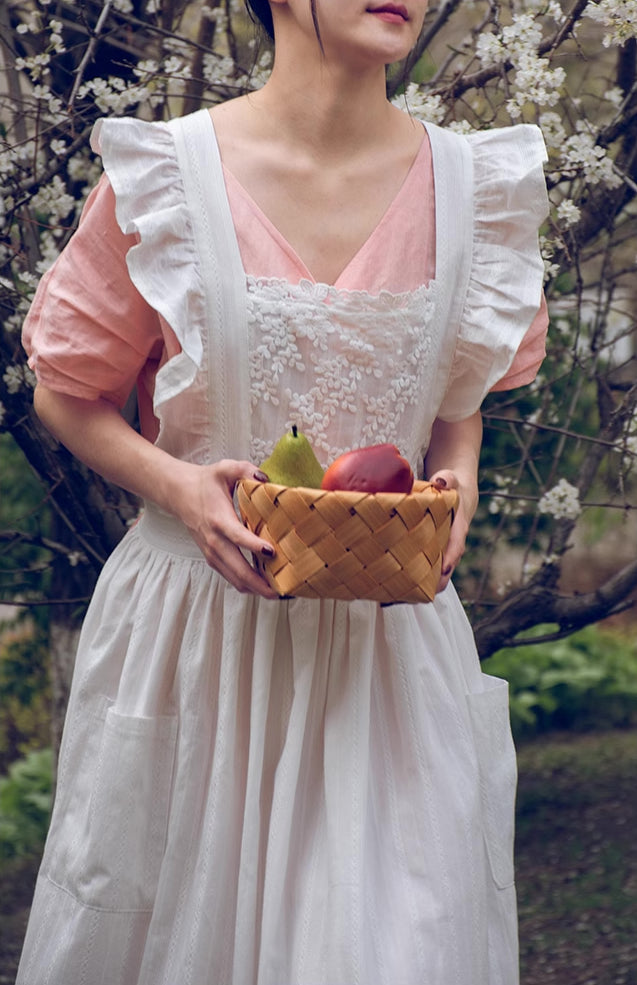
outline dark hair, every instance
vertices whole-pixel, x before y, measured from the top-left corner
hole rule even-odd
[[[269,0],[245,0],[246,6],[250,17],[260,23],[270,39],[274,41],[274,32],[272,15]],[[316,0],[310,0],[311,12],[315,31],[321,50],[323,50],[316,8]]]
[[[272,15],[270,7],[269,0],[245,0],[248,12],[253,21],[258,21],[261,25],[270,39],[274,40],[274,33]]]

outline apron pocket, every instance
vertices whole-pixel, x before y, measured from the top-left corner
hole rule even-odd
[[[89,741],[94,755],[83,755],[78,775],[64,777],[72,791],[67,803],[71,810],[65,817],[62,803],[58,823],[51,830],[52,847],[48,876],[85,905],[104,910],[142,911],[152,909],[166,841],[177,730],[176,716],[136,717],[122,715],[109,706],[105,714],[92,721],[95,730]],[[101,731],[99,740],[94,732]]]
[[[480,792],[483,828],[487,852],[494,882],[501,890],[510,886],[514,883],[513,851],[514,847],[514,819],[517,776],[516,754],[510,727],[508,695],[508,685],[506,681],[484,674],[485,691],[466,695],[476,747],[480,777]]]

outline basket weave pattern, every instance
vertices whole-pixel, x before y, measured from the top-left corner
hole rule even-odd
[[[258,562],[270,585],[281,595],[349,600],[366,599],[381,602],[428,602],[433,600],[441,569],[442,552],[447,542],[458,495],[454,490],[441,490],[427,482],[416,482],[410,494],[328,491],[241,480],[237,487],[238,504],[244,525],[276,547],[276,557]]]

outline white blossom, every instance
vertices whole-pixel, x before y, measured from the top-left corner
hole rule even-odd
[[[558,274],[560,269],[558,264],[553,263],[553,259],[555,251],[555,243],[542,234],[539,238],[540,251],[544,262],[544,277],[546,282]]]
[[[37,12],[31,12],[25,21],[19,24],[16,28],[17,34],[38,34],[41,30],[41,23]]]
[[[190,66],[179,57],[176,55],[172,55],[165,60],[163,64],[163,69],[165,73],[173,78],[186,79],[191,78],[191,73]]]
[[[2,378],[9,393],[13,394],[18,392],[24,384],[24,374],[21,366],[11,365],[6,368]]]
[[[494,474],[494,483],[497,488],[492,493],[488,508],[490,514],[515,517],[523,514],[524,510],[523,504],[507,498],[508,494],[514,483],[514,478],[511,476],[504,476],[500,474]]]
[[[234,73],[234,61],[229,57],[225,57],[221,58],[215,55],[209,54],[205,54],[203,61],[203,73],[205,80],[214,85],[218,84],[222,85],[232,81]]]
[[[63,181],[59,175],[54,175],[50,183],[41,187],[32,199],[33,207],[47,215],[52,220],[64,219],[75,207],[75,198],[69,194]]]
[[[578,222],[581,216],[581,211],[578,206],[574,203],[572,199],[565,199],[558,205],[557,212],[557,217],[559,222],[566,227],[570,227]]]
[[[637,37],[637,0],[599,0],[599,2],[587,4],[584,14],[609,29],[603,39],[603,46],[624,45],[629,39]]]
[[[4,327],[9,334],[20,335],[26,312],[22,310],[12,314],[5,318],[4,323]]]
[[[476,47],[476,55],[483,64],[487,64],[504,60],[505,52],[501,38],[494,33],[482,32],[477,40]]]
[[[538,513],[550,515],[557,519],[575,519],[581,514],[581,508],[578,489],[562,478],[553,488],[544,493],[538,504]]]
[[[530,103],[540,106],[554,106],[559,102],[566,77],[566,72],[561,66],[551,69],[547,59],[539,57],[533,53],[526,53],[520,57],[516,66],[515,93],[507,102],[507,109],[512,118],[519,118],[524,107]]]
[[[159,70],[159,63],[154,59],[147,59],[139,61],[133,71],[139,77],[155,75]]]
[[[626,97],[625,94],[621,88],[617,86],[614,86],[604,92],[604,99],[619,109]]]
[[[501,598],[505,597],[505,596],[512,587],[512,583],[509,578],[507,581],[501,582],[497,585],[496,592],[497,596]]]
[[[256,69],[252,72],[250,77],[252,85],[255,89],[260,87],[265,84],[269,77],[272,65],[272,52],[266,49],[260,55]]]
[[[50,148],[52,152],[55,156],[64,156],[66,149],[66,144],[63,140],[59,139],[53,139],[50,144]]]
[[[503,502],[496,496],[494,496],[490,499],[488,508],[491,515],[496,515],[500,513],[502,508]]]
[[[539,118],[539,124],[548,148],[558,148],[562,147],[566,139],[566,132],[561,117],[554,111],[549,110],[542,113]]]
[[[525,579],[531,578],[540,568],[540,564],[536,561],[528,560],[523,563],[522,569],[522,574]]]
[[[88,158],[85,152],[81,152],[74,155],[69,160],[67,164],[68,175],[72,181],[85,180],[90,187],[97,182],[101,173],[101,165],[93,158]]]
[[[37,273],[41,276],[50,268],[58,257],[60,252],[58,243],[51,231],[46,231],[41,234],[40,247],[41,258],[36,264]]]
[[[564,13],[560,4],[555,0],[550,0],[546,7],[545,16],[550,17],[557,22],[559,22],[563,19]]]
[[[402,108],[406,105],[410,113],[414,118],[428,122],[439,123],[445,118],[445,107],[439,95],[424,92],[416,83],[411,82],[407,85],[404,95],[396,96],[393,100],[393,104]]]
[[[2,403],[0,401],[0,427],[2,427],[6,412],[4,407]]]
[[[38,81],[42,78],[49,66],[51,60],[49,52],[42,52],[28,57],[20,57],[15,60],[15,64],[16,68],[24,69],[28,70],[32,81]]]
[[[622,183],[620,176],[615,172],[612,159],[608,156],[604,148],[597,144],[595,135],[590,132],[583,123],[578,123],[576,132],[572,134],[566,139],[562,152],[562,170],[569,171],[581,172],[588,182],[593,185],[602,183],[614,188]]]
[[[124,79],[110,76],[108,80],[97,78],[88,81],[81,86],[78,93],[80,99],[91,95],[102,112],[117,115],[122,115],[131,107],[137,105],[148,97],[148,89],[136,83],[128,85]]]
[[[532,13],[524,12],[514,15],[512,22],[501,29],[500,34],[484,33],[479,36],[476,46],[477,57],[484,64],[509,61],[515,70],[514,89],[506,104],[507,110],[513,119],[520,119],[524,107],[530,103],[536,106],[553,106],[559,102],[566,79],[566,71],[560,66],[552,69],[548,60],[539,56],[538,52],[542,37],[542,28]]]
[[[450,121],[446,126],[447,129],[460,134],[466,134],[474,132],[474,129],[467,120],[459,120],[457,121]]]
[[[217,30],[221,32],[226,31],[228,27],[228,17],[226,11],[220,6],[214,8],[210,7],[203,7],[202,16],[211,21],[216,22]]]
[[[25,270],[20,273],[20,279],[21,285],[35,289],[40,279],[34,274],[29,271]],[[25,311],[26,314],[26,308]]]
[[[544,557],[543,562],[544,566],[552,566],[560,562],[560,555],[555,553],[551,553]]]
[[[66,51],[66,48],[63,42],[62,34],[63,24],[59,21],[54,19],[49,22],[48,26],[51,33],[49,40],[51,46],[56,53],[62,53]]]

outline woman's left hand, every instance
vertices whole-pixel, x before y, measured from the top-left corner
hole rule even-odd
[[[469,481],[461,482],[456,473],[447,469],[440,469],[430,477],[430,481],[440,488],[457,490],[459,495],[459,502],[454,517],[448,542],[443,554],[441,575],[437,588],[437,593],[442,592],[449,582],[456,567],[464,553],[469,526],[477,505],[478,495],[477,483],[473,483]]]
[[[478,504],[478,467],[482,436],[482,418],[479,410],[467,418],[454,422],[447,422],[437,418],[434,422],[425,462],[425,469],[430,481],[442,487],[458,490],[459,502],[451,528],[449,540],[442,559],[442,572],[437,591],[442,592],[447,585],[456,566],[464,553],[468,529]]]

